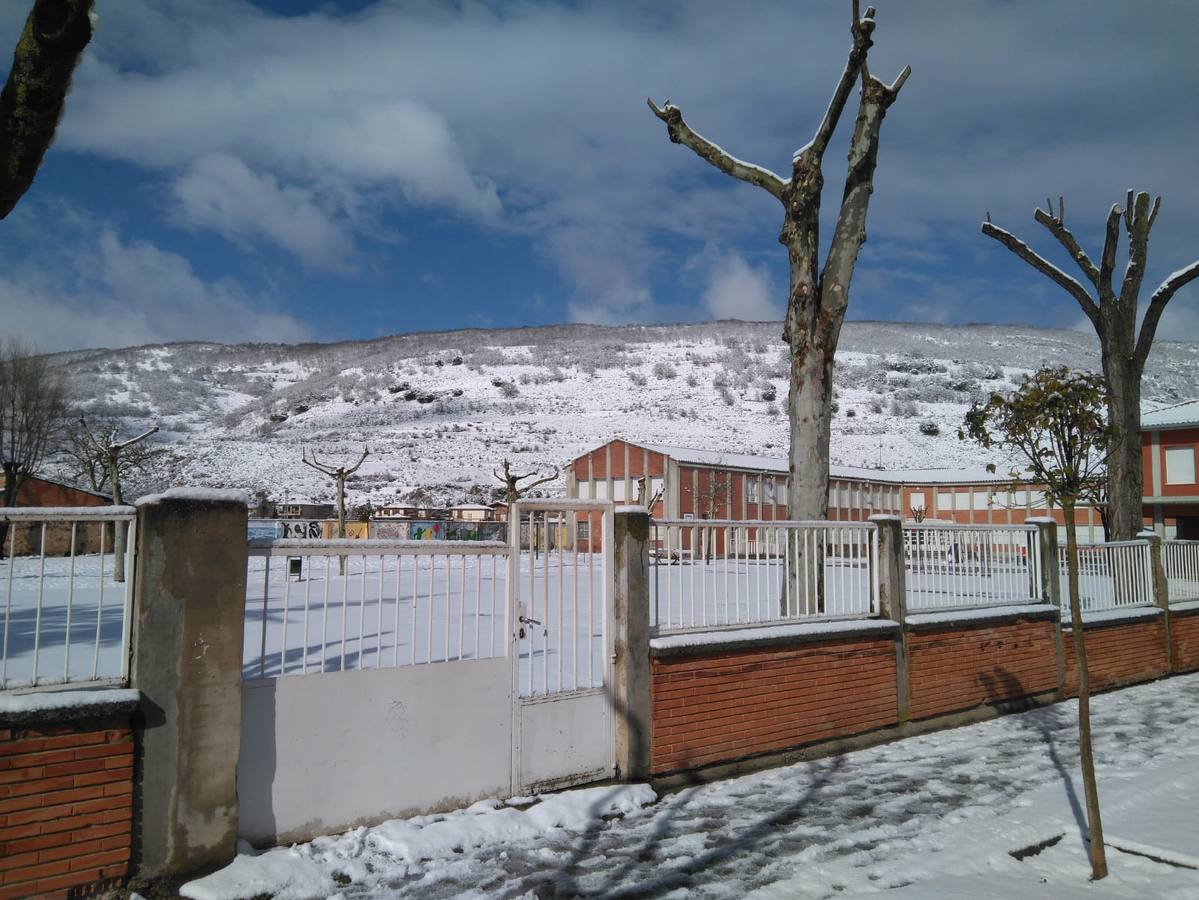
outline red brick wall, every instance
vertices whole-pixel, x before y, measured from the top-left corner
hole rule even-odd
[[[1046,620],[1023,620],[1018,622],[910,634],[909,639],[909,678],[911,697],[910,716],[917,719],[1057,690],[1057,672],[1053,622]]]
[[[72,896],[81,896],[79,888],[126,877],[130,865],[134,752],[133,735],[127,721],[85,724],[0,728],[0,900],[31,896],[65,897],[73,887]]]
[[[1174,671],[1179,672],[1193,671],[1199,669],[1199,611],[1183,614],[1172,613],[1170,624]]]
[[[1153,680],[1166,674],[1165,628],[1161,617],[1119,625],[1087,628],[1085,633],[1088,667],[1092,691]],[[1078,687],[1077,669],[1073,635],[1068,631],[1063,634],[1065,654],[1065,692],[1067,696],[1076,696]]]
[[[699,656],[656,658],[652,661],[652,713],[651,770],[655,773],[674,771],[790,748],[817,741],[857,734],[897,723],[895,654],[893,640],[873,638],[756,649],[721,650]]]

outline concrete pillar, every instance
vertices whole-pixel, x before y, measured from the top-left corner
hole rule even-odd
[[[247,509],[237,494],[178,490],[138,503],[136,576],[132,632],[131,683],[143,696],[139,736],[139,763],[135,793],[135,860],[137,875],[148,877],[185,873],[229,863],[236,852],[238,816],[236,777],[241,725],[241,673],[246,581]]]
[[[1137,536],[1149,542],[1150,548],[1152,592],[1155,605],[1162,609],[1166,650],[1167,672],[1173,672],[1174,668],[1168,588],[1168,583],[1164,566],[1162,537],[1151,529],[1146,529]]]
[[[1064,694],[1065,684],[1065,655],[1062,622],[1063,599],[1061,593],[1061,586],[1058,554],[1061,549],[1058,544],[1056,520],[1051,517],[1035,517],[1026,519],[1026,523],[1037,526],[1037,542],[1040,561],[1040,584],[1036,586],[1038,594],[1044,601],[1056,606],[1058,613],[1054,626],[1054,639],[1057,674],[1057,695],[1060,700]]]
[[[615,730],[616,762],[620,779],[633,781],[645,779],[649,775],[650,756],[651,700],[649,630],[650,615],[649,570],[650,516],[644,511],[617,512],[614,517],[614,562],[616,582],[614,600],[614,655],[612,695]]]
[[[881,617],[898,622],[900,626],[896,633],[895,640],[897,691],[897,713],[899,725],[906,723],[910,715],[910,681],[908,667],[908,636],[906,624],[906,611],[905,558],[902,517],[897,515],[877,514],[869,517],[869,521],[875,524],[878,530],[879,570],[878,574],[879,600],[879,613]]]

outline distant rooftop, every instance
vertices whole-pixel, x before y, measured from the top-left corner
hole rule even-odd
[[[1193,425],[1199,425],[1199,399],[1193,399],[1149,410],[1142,408],[1142,430],[1179,427]]]
[[[898,484],[968,484],[1009,482],[1011,478],[1004,472],[990,472],[983,468],[960,469],[944,468],[877,469],[862,467],[830,465],[830,477]],[[657,453],[668,455],[677,461],[695,464],[788,474],[789,470],[788,460],[783,457],[743,454],[659,444],[637,443],[636,445]]]

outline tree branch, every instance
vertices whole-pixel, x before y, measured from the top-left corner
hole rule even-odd
[[[733,177],[762,188],[781,200],[787,184],[781,177],[769,170],[737,159],[718,146],[692,130],[686,123],[679,108],[666,101],[663,107],[658,107],[651,99],[647,99],[647,104],[657,117],[666,123],[668,135],[672,142],[681,144],[691,149],[698,155],[723,172]]]
[[[1128,309],[1135,308],[1144,276],[1147,259],[1147,248],[1152,219],[1156,216],[1156,211],[1160,203],[1160,197],[1150,213],[1150,197],[1146,192],[1136,194],[1135,201],[1130,203],[1125,215],[1129,238],[1129,259],[1119,297],[1121,305]],[[1128,194],[1131,201],[1132,192]]]
[[[860,16],[858,0],[853,0],[851,31],[853,42],[845,67],[835,88],[824,116],[811,143],[796,154],[796,162],[804,152],[811,152],[818,164],[835,130],[854,85],[865,66],[868,52],[872,44],[872,35],[875,25],[873,7],[868,7],[864,17]]]
[[[155,433],[159,430],[159,426],[154,426],[136,437],[121,443],[115,443],[111,445],[111,449],[118,452],[138,443]]]
[[[1051,204],[1048,212],[1038,208],[1034,211],[1034,218],[1048,230],[1066,250],[1078,265],[1090,282],[1098,289],[1100,282],[1100,271],[1078,243],[1070,230],[1064,226],[1064,205],[1063,203],[1058,217],[1053,216]]]
[[[355,473],[369,454],[369,447],[365,446],[361,456],[353,466],[353,467],[343,471],[346,476]]]
[[[1177,290],[1199,278],[1199,259],[1186,267],[1171,274],[1153,293],[1142,323],[1135,350],[1135,359],[1143,366],[1152,345],[1158,323],[1166,306]]]
[[[1108,215],[1105,231],[1105,237],[1097,285],[1100,292],[1101,301],[1114,295],[1111,283],[1115,265],[1115,259],[1118,242],[1120,221],[1122,212],[1119,204],[1113,204]]]
[[[540,485],[554,480],[558,478],[560,474],[560,470],[556,465],[552,474],[526,485],[520,489],[522,494]],[[518,476],[521,479],[531,477],[534,473],[530,473],[530,475]]]
[[[1006,246],[1010,251],[1035,269],[1048,277],[1073,296],[1091,321],[1098,322],[1099,314],[1098,308],[1081,284],[1032,250],[1029,246],[1009,232],[991,223],[989,219],[982,224],[982,232]]]

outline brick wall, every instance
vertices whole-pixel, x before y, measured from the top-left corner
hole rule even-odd
[[[1172,612],[1170,624],[1174,672],[1187,672],[1199,669],[1199,608],[1182,613]]]
[[[698,655],[654,657],[651,666],[652,737],[651,742],[651,771],[658,774],[787,749],[822,740],[858,734],[897,723],[895,643],[889,638],[842,639],[832,642],[715,651]]]
[[[1162,618],[1158,617],[1138,620],[1125,624],[1091,624],[1085,631],[1088,667],[1092,692],[1156,679],[1166,674],[1167,661],[1165,639],[1165,627]],[[1064,635],[1065,665],[1065,695],[1075,696],[1079,687],[1073,635],[1067,631]]]
[[[979,705],[1012,700],[1057,689],[1057,668],[1053,621],[1023,619],[1012,622],[917,631],[909,635],[910,716],[916,719],[972,708]]]
[[[86,723],[0,726],[0,900],[29,896],[48,897],[84,896],[91,890],[123,881],[129,871],[131,848],[134,740],[127,718]]]

